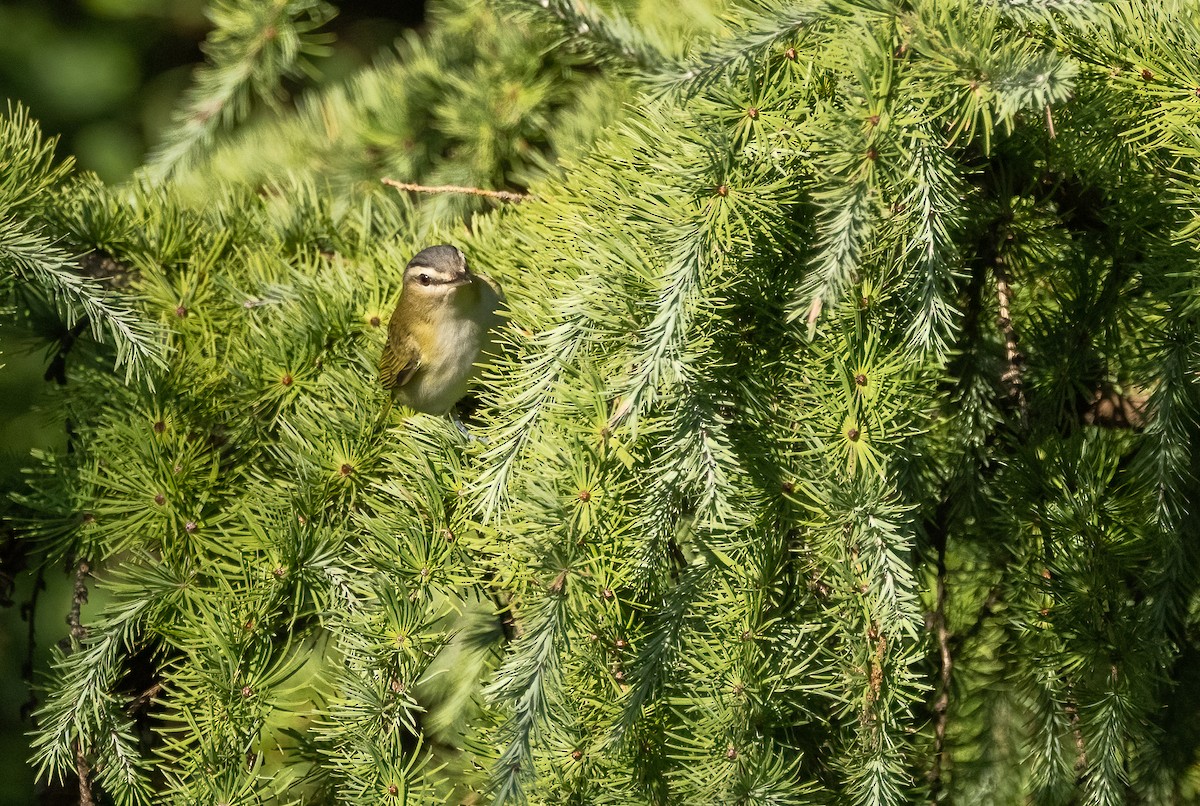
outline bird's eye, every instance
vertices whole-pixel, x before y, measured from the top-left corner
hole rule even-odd
[[[418,276],[419,283],[424,286],[428,286],[431,281],[430,275],[423,273]]]

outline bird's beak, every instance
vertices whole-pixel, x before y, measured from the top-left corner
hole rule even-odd
[[[469,271],[464,268],[449,283],[452,287],[456,287],[468,285],[473,281],[473,278]]]

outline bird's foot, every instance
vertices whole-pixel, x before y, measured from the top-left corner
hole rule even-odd
[[[483,445],[488,445],[488,439],[474,435],[467,427],[460,417],[457,411],[452,411],[450,418],[455,427],[468,443],[477,442]]]

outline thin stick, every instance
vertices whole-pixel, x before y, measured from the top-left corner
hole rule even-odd
[[[948,718],[948,710],[953,672],[952,637],[949,630],[947,616],[948,591],[947,584],[946,547],[947,535],[943,531],[936,536],[937,550],[936,602],[932,620],[939,651],[939,678],[933,705],[935,742],[933,763],[929,774],[930,786],[930,803],[937,803],[941,798],[943,786],[943,767],[945,756],[945,741]]]
[[[386,185],[402,190],[417,193],[450,193],[471,195],[495,199],[500,201],[516,203],[531,198],[531,195],[514,192],[494,190],[454,185],[447,185],[429,186],[402,182],[384,177],[381,181]]]
[[[86,579],[91,567],[86,560],[79,560],[77,566],[74,582],[72,605],[68,614],[67,621],[70,628],[70,634],[76,647],[87,635],[87,628],[81,623],[81,606],[88,601],[88,591],[86,585]]]
[[[1073,693],[1068,687],[1068,695],[1066,704],[1064,709],[1069,718],[1076,748],[1076,757],[1074,769],[1077,773],[1082,773],[1087,767],[1088,762],[1085,743],[1082,733],[1078,709],[1073,698]]]
[[[1025,359],[1019,350],[1017,337],[1010,313],[1011,289],[1004,257],[997,256],[994,267],[998,307],[998,324],[1004,337],[1007,367],[1001,378],[1010,396],[1017,401],[1018,407],[1022,416],[1026,415],[1027,405],[1023,388],[1021,366]]]
[[[72,603],[67,619],[73,646],[73,650],[77,650],[87,635],[87,628],[81,623],[81,606],[88,601],[88,593],[86,581],[90,568],[88,561],[80,559],[77,564],[75,576]],[[79,787],[80,806],[93,806],[94,802],[89,780],[91,770],[82,741],[78,741],[75,747],[75,758]]]
[[[155,683],[144,691],[132,702],[127,706],[126,711],[131,714],[146,706],[157,696],[162,692],[163,688],[162,683]]]
[[[79,788],[80,806],[94,806],[94,801],[89,782],[90,768],[83,750],[81,743],[76,743],[76,765],[79,782]]]

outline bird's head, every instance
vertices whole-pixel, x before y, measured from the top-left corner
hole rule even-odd
[[[459,249],[450,245],[436,245],[422,250],[413,257],[406,266],[403,283],[405,293],[413,292],[421,295],[440,296],[451,292],[455,289],[472,283],[473,277],[466,265],[465,257]]]

